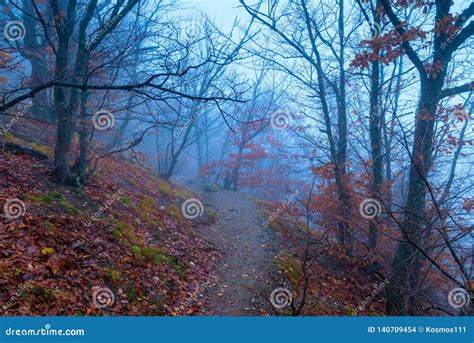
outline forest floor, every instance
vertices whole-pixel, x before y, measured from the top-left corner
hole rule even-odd
[[[269,228],[263,226],[264,218],[254,200],[244,194],[230,191],[202,192],[204,210],[214,212],[216,216],[216,223],[200,228],[200,236],[218,248],[224,255],[216,274],[215,285],[207,289],[208,305],[202,310],[202,314],[211,315],[253,315],[268,313],[269,306],[268,297],[271,291],[271,276],[277,272],[273,260],[281,249],[277,234]]]
[[[0,205],[14,200],[20,212],[13,219],[6,216],[5,205],[0,218],[0,315],[263,315],[276,314],[268,299],[274,288],[284,286],[292,291],[294,304],[301,303],[302,276],[300,264],[303,227],[291,214],[278,211],[280,204],[264,202],[243,193],[217,190],[211,193],[200,183],[187,183],[184,187],[162,180],[151,171],[121,157],[108,157],[82,189],[58,185],[51,179],[52,143],[38,142],[31,130],[29,135],[6,136],[9,142],[33,149],[47,156],[47,160],[16,151],[0,150]],[[349,315],[373,289],[374,279],[364,275],[355,264],[326,238],[317,248],[312,259],[310,287],[303,315]],[[195,197],[203,203],[203,212],[200,218],[190,219],[183,214],[182,204]],[[357,314],[383,313],[383,297],[379,298]],[[265,226],[264,220],[273,213],[281,213]],[[286,308],[281,314],[291,315]],[[97,294],[109,296],[98,299]]]

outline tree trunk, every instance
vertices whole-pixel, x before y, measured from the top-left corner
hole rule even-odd
[[[47,83],[49,79],[49,74],[47,62],[41,52],[45,45],[45,40],[38,37],[37,32],[37,24],[35,11],[32,2],[28,0],[23,0],[22,4],[23,12],[23,21],[26,30],[26,34],[24,39],[25,49],[20,50],[23,56],[28,59],[31,65],[31,82],[30,86],[33,88]],[[50,120],[54,121],[56,119],[54,115],[50,115],[49,106],[49,97],[48,90],[43,90],[36,94],[32,99],[32,107],[30,112],[33,117],[45,120]],[[45,13],[49,17],[49,13]]]
[[[383,180],[383,169],[382,146],[382,138],[380,116],[379,96],[380,80],[380,61],[375,61],[371,63],[371,78],[370,101],[370,135],[371,149],[372,171],[372,197],[376,199],[380,199]],[[373,250],[377,245],[377,223],[372,219],[369,224],[369,248]],[[376,14],[374,16],[374,25],[380,25],[380,15]],[[379,54],[378,48],[375,48],[374,54]]]
[[[428,172],[431,167],[433,138],[436,111],[441,87],[439,79],[427,79],[426,83],[422,81],[420,104],[417,114],[413,146],[411,155],[412,161],[409,174],[409,181],[407,198],[402,226],[402,236],[392,263],[394,273],[387,290],[388,300],[388,310],[391,315],[405,315],[412,314],[412,310],[415,306],[415,297],[409,296],[417,287],[418,277],[420,270],[420,261],[419,252],[416,246],[420,246],[423,229],[423,224],[427,190],[426,183]],[[410,304],[407,303],[410,298]]]
[[[73,179],[72,172],[68,161],[69,155],[69,150],[73,133],[73,117],[68,110],[66,103],[66,96],[64,88],[56,85],[54,88],[54,103],[58,119],[57,132],[54,161],[54,172],[58,181],[65,184],[73,184]],[[59,40],[56,61],[55,79],[61,81],[65,81],[67,72],[68,58],[68,49],[69,37],[67,36],[61,35]]]

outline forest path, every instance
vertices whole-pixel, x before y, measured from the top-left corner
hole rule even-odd
[[[261,315],[269,311],[269,303],[265,296],[259,296],[259,293],[269,295],[271,291],[271,281],[269,276],[276,272],[272,261],[276,254],[280,251],[279,240],[276,234],[269,228],[264,227],[263,223],[265,219],[254,200],[242,193],[227,191],[219,191],[215,192],[201,192],[201,200],[204,206],[204,211],[211,211],[216,213],[217,222],[203,228],[200,233],[203,238],[212,243],[223,252],[224,258],[216,273],[216,285],[207,289],[208,305],[203,311],[202,315]]]

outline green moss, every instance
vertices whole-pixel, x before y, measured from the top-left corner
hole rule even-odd
[[[160,248],[159,247],[145,246],[142,250],[143,256],[147,258],[150,261],[158,265],[164,260],[164,251]]]
[[[131,179],[127,179],[127,182],[132,186],[135,188],[136,188],[140,189],[141,187],[139,186],[141,186],[138,182],[133,179],[135,178],[129,178]]]
[[[156,307],[154,311],[154,315],[159,316],[163,316],[165,313],[165,309],[166,309],[164,305],[166,305],[154,300],[153,304]]]
[[[208,218],[210,222],[215,223],[217,222],[217,217],[215,212],[211,211],[207,211],[207,218]]]
[[[307,226],[305,222],[298,220],[296,221],[297,227],[299,227],[303,232],[308,233],[312,231],[307,227]]]
[[[207,183],[205,186],[206,193],[207,192],[215,192],[219,191],[219,187],[216,185],[212,183]]]
[[[64,294],[62,291],[51,288],[45,288],[34,285],[31,289],[31,293],[33,294],[40,299],[41,302],[45,303],[50,304],[57,300],[57,297]]]
[[[268,226],[272,229],[278,232],[282,232],[284,231],[284,227],[283,223],[279,220],[275,218],[274,219],[268,222]]]
[[[29,194],[24,198],[28,201],[37,204],[41,203],[46,205],[50,205],[52,201],[52,199],[49,195],[45,194],[40,196],[38,196],[31,194]]]
[[[186,199],[193,198],[194,196],[191,191],[185,190],[184,189],[176,192],[176,197],[180,198],[181,199]]]
[[[274,262],[276,263],[291,283],[296,287],[301,279],[302,273],[301,267],[299,261],[294,257],[287,251],[283,251],[276,257]]]
[[[150,197],[145,197],[140,201],[140,205],[138,209],[140,217],[144,220],[149,224],[153,226],[160,226],[163,224],[153,218],[153,214],[157,215],[159,211],[157,203],[155,199]]]
[[[167,208],[171,216],[181,221],[182,220],[184,220],[184,218],[180,210],[176,204],[169,204]]]
[[[124,205],[129,207],[133,206],[133,204],[131,200],[129,199],[131,198],[125,197],[121,197],[119,201]]]
[[[140,209],[143,215],[147,215],[156,211],[157,209],[157,207],[156,200],[150,197],[146,196],[140,201]]]
[[[58,200],[60,200],[64,199],[62,195],[58,192],[56,191],[54,192],[53,192],[50,194],[51,198]]]
[[[172,189],[170,185],[165,183],[161,183],[158,187],[158,192],[159,190],[160,194],[169,198],[174,197],[174,194]]]
[[[10,132],[6,132],[5,134],[4,132],[4,140],[7,142],[13,142],[15,139],[14,135]]]
[[[114,268],[103,268],[103,272],[105,273],[108,280],[114,283],[115,283],[119,282],[123,280],[123,276],[122,272],[118,269]]]
[[[43,228],[44,226],[45,230],[51,233],[59,233],[59,229],[52,223],[48,221],[47,221],[43,223]]]
[[[49,289],[49,290],[54,297],[55,299],[63,297],[67,295],[67,292],[61,289],[57,288],[52,288],[54,289]]]
[[[43,145],[35,143],[34,143],[27,144],[29,148],[30,148],[48,156],[52,156],[53,154],[53,149],[45,145]]]
[[[11,132],[8,132],[4,134],[4,140],[7,142],[13,143],[24,146],[37,151],[46,155],[52,156],[53,154],[53,149],[50,147],[36,143],[31,143],[19,138],[15,137]]]
[[[141,247],[136,245],[131,245],[131,248],[134,253],[139,257],[142,257],[142,254]]]
[[[45,247],[41,249],[41,253],[44,255],[50,255],[54,252],[54,248],[50,247]]]
[[[136,290],[135,284],[130,280],[129,280],[127,288],[127,297],[129,302],[134,302],[138,300],[138,296]]]
[[[112,233],[113,236],[124,241],[126,243],[134,244],[141,242],[140,238],[135,232],[131,226],[125,222],[117,221],[115,225],[115,229]]]
[[[65,209],[69,214],[73,215],[77,215],[80,211],[66,199],[61,195],[57,192],[52,192],[54,193],[40,195],[38,196],[33,194],[29,194],[24,198],[28,201],[35,204],[43,204],[48,206],[53,203],[57,203]]]
[[[142,248],[142,253],[145,258],[153,264],[158,265],[164,264],[168,265],[180,276],[184,276],[184,272],[187,267],[176,257],[165,253],[163,249],[159,247],[146,246]]]
[[[73,205],[65,199],[62,199],[60,202],[61,206],[70,214],[72,215],[76,215],[80,213],[80,211]]]

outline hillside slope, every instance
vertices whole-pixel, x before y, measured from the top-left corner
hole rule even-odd
[[[192,314],[200,309],[193,299],[201,283],[212,282],[210,273],[218,259],[218,252],[197,236],[193,226],[199,225],[183,217],[179,208],[183,200],[194,196],[191,192],[161,180],[150,172],[122,159],[109,157],[100,166],[85,188],[80,190],[58,185],[50,180],[51,160],[42,160],[29,155],[0,150],[0,204],[5,205],[0,226],[0,303],[4,304],[2,315],[173,315]],[[51,148],[35,144],[33,148],[51,156]],[[28,142],[9,136],[6,140],[32,147]]]

